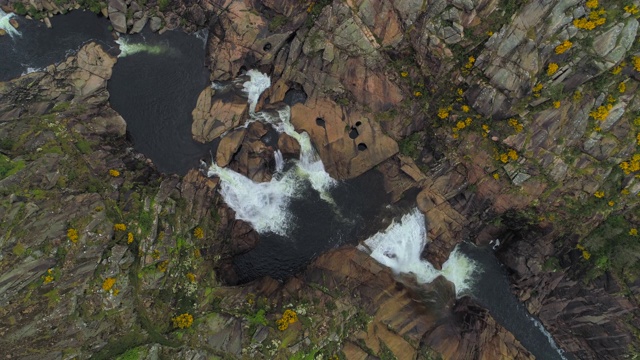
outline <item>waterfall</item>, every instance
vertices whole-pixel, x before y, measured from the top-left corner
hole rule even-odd
[[[324,166],[312,145],[307,133],[298,133],[290,121],[290,107],[286,105],[274,113],[265,112],[255,112],[260,95],[272,85],[269,76],[253,69],[246,72],[250,79],[242,84],[250,109],[250,118],[243,126],[247,127],[250,122],[258,120],[271,124],[278,133],[285,133],[297,140],[301,148],[300,160],[296,162],[295,166],[279,176],[274,176],[269,183],[257,183],[229,169],[219,167],[214,163],[208,168],[208,176],[219,176],[221,180],[221,193],[226,202],[236,213],[236,218],[249,222],[260,233],[272,232],[281,235],[286,235],[290,221],[292,217],[287,208],[291,198],[296,197],[303,179],[308,180],[314,190],[318,192],[323,200],[333,204],[329,191],[337,182],[325,171]],[[285,167],[281,152],[277,151],[274,155],[276,159],[276,172],[281,173]],[[217,86],[213,82],[212,87]]]
[[[207,176],[218,176],[221,181],[221,188],[220,192],[228,206],[236,212],[236,218],[250,223],[258,233],[273,233],[285,236],[289,229],[291,215],[287,209],[290,199],[296,196],[299,183],[290,171],[279,178],[275,177],[269,182],[257,183],[246,177],[232,170],[220,167],[213,163],[208,170]]]
[[[460,252],[457,247],[451,254],[449,258],[443,265],[442,270],[436,270],[430,262],[419,258],[427,242],[427,234],[424,216],[417,208],[403,216],[399,222],[392,223],[385,231],[376,233],[357,248],[366,252],[378,262],[390,268],[396,273],[413,274],[418,282],[423,284],[432,282],[435,278],[441,275],[453,283],[458,297],[467,292],[472,284],[471,276],[475,270],[475,263]]]
[[[15,17],[15,14],[13,13],[6,14],[1,8],[0,10],[0,29],[4,30],[11,38],[15,38],[17,36],[21,36],[21,33],[11,24],[10,20],[14,17]]]
[[[284,160],[283,155],[280,150],[278,150],[274,152],[274,156],[276,165],[275,169],[276,173],[280,173],[283,171],[284,167]]]
[[[115,41],[119,45],[120,53],[118,56],[120,58],[139,53],[145,52],[149,54],[156,55],[167,53],[170,49],[165,46],[159,45],[151,45],[143,43],[130,43],[128,39],[122,36]]]

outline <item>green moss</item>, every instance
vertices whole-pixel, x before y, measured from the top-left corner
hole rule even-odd
[[[59,102],[61,103],[57,103],[51,110],[51,112],[63,112],[69,109],[70,105],[70,103],[68,102]]]
[[[0,180],[13,175],[24,168],[25,164],[24,160],[13,161],[8,157],[0,153]]]
[[[421,145],[422,139],[422,133],[414,133],[409,136],[401,140],[398,144],[400,153],[404,155],[408,156],[415,160],[420,154],[419,146]]]
[[[22,243],[18,242],[12,249],[12,253],[17,256],[22,256],[25,252],[26,248],[25,247]]]

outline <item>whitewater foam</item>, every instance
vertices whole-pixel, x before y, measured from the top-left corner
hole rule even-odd
[[[139,53],[146,53],[154,55],[158,55],[162,54],[167,53],[169,49],[165,46],[159,45],[151,45],[143,43],[131,43],[128,39],[122,36],[115,41],[119,45],[120,53],[118,56],[120,58]]]
[[[8,13],[10,14],[5,13],[1,8],[0,10],[0,29],[4,30],[11,38],[15,38],[15,36],[21,36],[21,33],[15,28],[13,26],[10,22],[10,20],[16,15],[13,13]]]
[[[279,178],[274,176],[271,181],[258,183],[232,170],[220,167],[214,163],[208,169],[207,177],[218,176],[222,182],[220,192],[226,202],[236,213],[235,218],[248,222],[259,233],[273,233],[285,236],[291,223],[291,215],[288,209],[288,204],[298,191],[299,182],[295,178],[290,171]]]
[[[244,92],[246,93],[248,98],[248,102],[250,106],[250,115],[255,114],[255,109],[260,96],[263,92],[271,86],[271,82],[269,76],[255,69],[251,69],[245,74],[250,77],[250,80],[243,83]]]
[[[399,222],[394,222],[384,231],[378,233],[366,240],[357,248],[366,252],[378,262],[390,268],[397,274],[413,274],[418,282],[423,284],[432,282],[437,277],[442,275],[454,284],[457,296],[459,297],[468,292],[472,284],[471,276],[475,270],[475,263],[460,252],[457,246],[443,265],[442,270],[436,270],[430,262],[419,258],[427,242],[427,234],[424,215],[416,208],[403,216]]]
[[[564,355],[564,350],[560,349],[557,345],[551,334],[549,333],[540,321],[534,318],[529,316],[529,318],[534,324],[547,338],[549,343],[554,350],[556,350],[559,355],[563,360],[567,360],[567,359]]]
[[[302,184],[301,179],[307,179],[314,190],[319,193],[321,198],[330,203],[334,203],[329,193],[330,188],[337,183],[325,170],[323,164],[312,145],[308,133],[298,133],[290,121],[290,107],[286,105],[276,111],[271,113],[264,111],[256,113],[255,109],[260,96],[271,84],[269,76],[253,69],[245,73],[250,79],[242,84],[242,91],[246,94],[250,109],[250,118],[241,126],[246,127],[252,122],[259,120],[271,124],[278,133],[285,133],[297,140],[301,147],[300,161],[296,161],[295,166],[284,173],[284,160],[280,151],[276,151],[274,155],[276,162],[276,174],[283,173],[279,176],[274,176],[269,183],[256,183],[240,174],[212,163],[208,171],[208,176],[219,176],[221,180],[221,194],[229,206],[236,211],[236,218],[249,222],[260,233],[272,232],[281,235],[286,235],[291,217],[287,207],[293,197],[298,196],[298,192]],[[216,86],[216,82],[211,84],[212,88]]]

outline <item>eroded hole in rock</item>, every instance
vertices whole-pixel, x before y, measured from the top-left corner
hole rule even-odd
[[[363,122],[359,121],[355,123],[356,128],[357,127],[362,125],[362,123]]]
[[[243,65],[244,66],[241,66],[238,72],[238,76],[246,74],[247,70],[248,71],[247,67]]]
[[[270,51],[272,47],[271,43],[266,43],[263,48],[264,51]]]
[[[351,139],[355,139],[359,136],[359,132],[358,132],[357,128],[353,127],[350,129],[349,136]]]
[[[357,146],[357,147],[359,151],[363,151],[367,149],[367,148],[366,144],[362,143],[359,143]]]
[[[304,103],[307,99],[307,95],[300,84],[295,83],[290,86],[290,89],[286,92],[284,97],[283,102],[290,106],[292,106],[298,103]]]
[[[321,127],[325,128],[325,120],[321,118],[316,118],[316,124]]]

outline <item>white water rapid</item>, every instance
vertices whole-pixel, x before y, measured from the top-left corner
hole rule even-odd
[[[167,47],[160,45],[150,45],[143,43],[130,43],[128,39],[121,35],[115,42],[119,45],[120,53],[118,56],[120,58],[139,53],[144,52],[154,55],[159,55],[168,52],[169,49]]]
[[[329,191],[337,182],[326,172],[323,165],[311,143],[309,136],[305,133],[299,134],[290,122],[290,106],[284,106],[274,114],[265,112],[255,112],[260,95],[272,85],[269,76],[256,70],[249,70],[246,74],[250,79],[243,83],[243,91],[247,97],[250,109],[250,119],[242,126],[246,126],[251,122],[260,120],[271,124],[278,133],[286,133],[297,140],[301,147],[300,160],[290,169],[285,173],[281,173],[284,168],[284,161],[279,151],[275,153],[276,163],[276,174],[269,183],[257,183],[229,169],[219,167],[214,163],[209,167],[207,175],[221,177],[221,188],[220,192],[226,202],[236,213],[236,218],[249,222],[258,233],[272,232],[283,236],[287,234],[292,216],[289,212],[288,205],[291,199],[297,195],[304,179],[308,180],[313,188],[319,193],[321,198],[328,202],[333,203]],[[216,87],[215,82],[211,87]]]
[[[15,38],[17,36],[21,36],[21,33],[15,28],[13,26],[10,22],[10,20],[16,15],[13,13],[6,14],[1,8],[0,10],[0,29],[4,30],[11,38]]]
[[[435,278],[441,275],[455,285],[456,296],[459,297],[469,290],[472,283],[471,275],[476,269],[474,262],[461,253],[457,248],[451,253],[449,258],[443,265],[442,270],[437,270],[427,261],[419,258],[427,242],[427,234],[424,216],[417,208],[403,216],[399,222],[394,222],[385,231],[376,233],[357,248],[366,252],[378,262],[390,268],[396,273],[414,274],[418,282],[423,284],[432,282]]]

